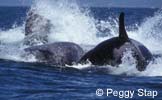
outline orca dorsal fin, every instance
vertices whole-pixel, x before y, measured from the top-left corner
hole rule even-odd
[[[120,39],[124,39],[127,40],[128,38],[128,37],[127,33],[125,29],[124,18],[124,14],[125,13],[121,12],[119,18],[119,37]]]

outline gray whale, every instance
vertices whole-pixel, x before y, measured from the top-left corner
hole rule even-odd
[[[25,26],[25,38],[23,44],[31,47],[24,49],[27,54],[33,54],[36,58],[38,63],[44,63],[50,65],[71,65],[74,63],[78,62],[84,52],[82,48],[78,45],[74,43],[68,42],[59,42],[48,44],[48,36],[50,32],[51,28],[54,28],[49,19],[44,18],[44,17],[39,14],[33,9],[32,9],[28,12]],[[37,44],[41,44],[42,45],[37,45]]]
[[[63,66],[67,64],[68,65],[72,65],[74,63],[78,62],[83,55],[84,53],[83,49],[78,45],[74,43],[68,42],[57,42],[55,43],[42,45],[29,47],[29,48],[24,49],[26,52],[34,55],[38,61],[38,62],[43,63],[50,65],[61,65]]]
[[[79,63],[86,63],[88,59],[93,65],[104,65],[108,64],[114,66],[119,66],[117,65],[121,64],[121,58],[123,57],[123,53],[128,49],[129,49],[133,52],[133,56],[136,60],[137,65],[136,68],[140,71],[141,71],[145,70],[147,65],[148,65],[149,61],[153,58],[151,53],[144,45],[137,41],[129,38],[126,32],[124,22],[124,13],[121,13],[119,19],[119,36],[117,37],[112,38],[105,41],[104,41],[96,46],[96,47],[88,52],[80,59]]]

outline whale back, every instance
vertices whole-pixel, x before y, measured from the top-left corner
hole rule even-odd
[[[82,48],[78,45],[74,43],[68,42],[54,42],[56,43],[42,45],[38,46],[33,46],[25,49],[25,51],[29,53],[29,54],[33,54],[35,56],[38,61],[39,62],[46,63],[50,65],[72,65],[74,63],[78,62],[80,58],[83,54],[84,52]]]

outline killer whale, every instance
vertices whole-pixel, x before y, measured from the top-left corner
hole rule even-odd
[[[78,45],[74,43],[70,42],[56,42],[54,43],[41,45],[28,47],[29,48],[24,49],[26,53],[34,55],[37,60],[36,62],[43,63],[49,65],[59,65],[63,66],[67,65],[71,65],[78,62],[81,57],[83,56],[84,52],[82,48]]]
[[[95,48],[86,53],[80,60],[79,63],[87,63],[85,62],[89,61],[94,65],[104,65],[108,64],[113,66],[117,66],[123,62],[121,60],[125,51],[129,49],[133,52],[132,54],[133,56],[136,60],[137,65],[136,68],[140,71],[144,71],[149,62],[153,58],[151,53],[144,45],[137,41],[128,37],[127,33],[125,29],[124,18],[124,13],[122,12],[119,17],[119,36],[117,37],[112,38],[102,42],[103,43],[98,44]]]

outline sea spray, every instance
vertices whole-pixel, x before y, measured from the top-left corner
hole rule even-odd
[[[95,25],[95,21],[93,17],[89,16],[88,11],[86,10],[81,10],[77,4],[75,3],[70,3],[65,0],[58,1],[56,0],[53,2],[52,0],[42,1],[41,2],[40,0],[35,3],[33,8],[36,9],[37,13],[46,18],[50,20],[53,26],[51,33],[50,35],[49,33],[49,40],[50,42],[63,41],[73,42],[79,44],[94,44],[99,43],[98,39],[96,35],[97,34],[97,30]]]

